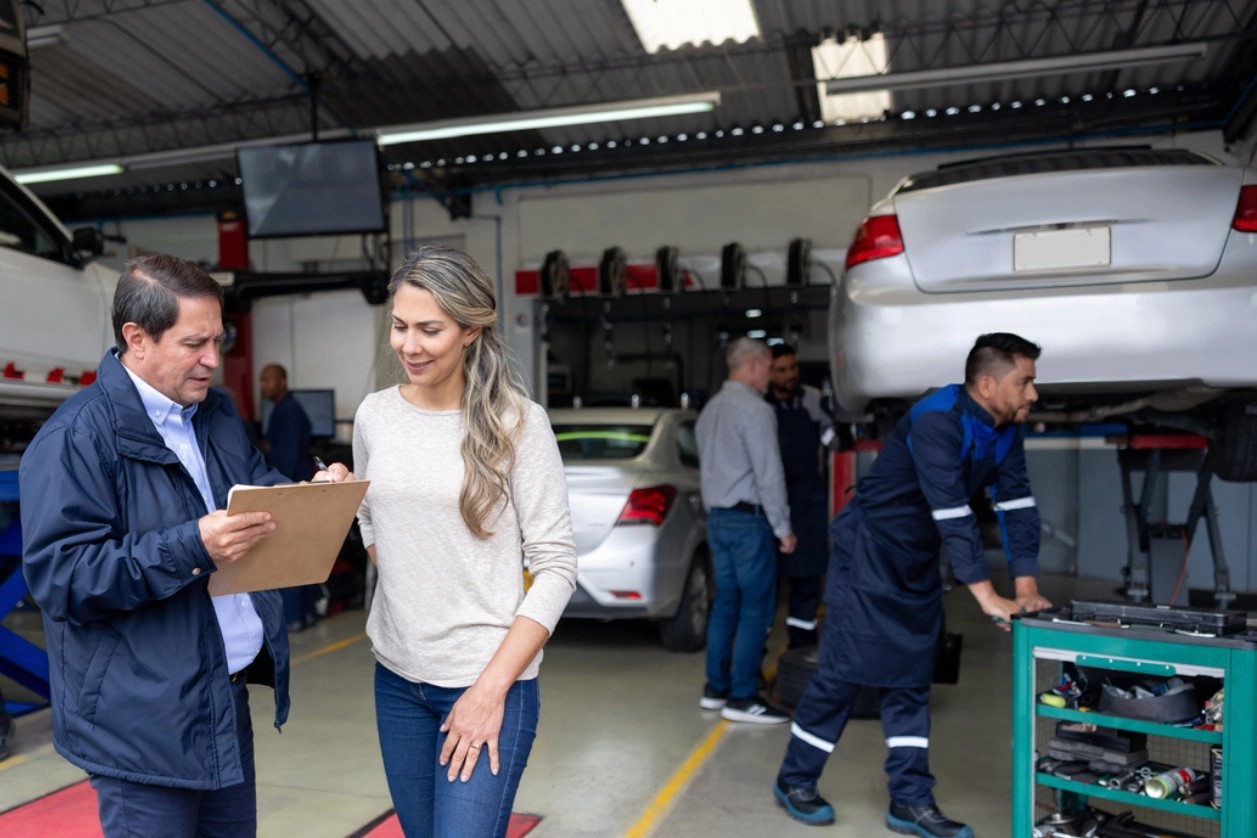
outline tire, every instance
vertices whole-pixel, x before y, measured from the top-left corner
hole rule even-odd
[[[1215,475],[1224,480],[1239,482],[1257,481],[1257,400],[1247,401],[1232,401],[1222,408],[1217,436],[1210,444],[1208,451],[1209,463]]]
[[[659,625],[662,644],[667,649],[679,652],[698,652],[706,646],[706,635],[712,597],[712,588],[709,567],[705,556],[699,553],[693,560],[678,609],[676,614],[661,621]]]
[[[778,660],[777,672],[772,696],[780,703],[792,708],[797,706],[818,664],[819,646],[809,646],[788,650]],[[880,717],[880,692],[878,688],[861,686],[848,717],[858,719],[874,719]]]

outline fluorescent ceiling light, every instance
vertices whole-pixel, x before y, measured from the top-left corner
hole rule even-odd
[[[1077,54],[1053,57],[916,71],[867,75],[853,78],[834,78],[824,82],[829,95],[879,90],[912,89],[963,83],[1112,69],[1203,58],[1207,51],[1207,44],[1200,42],[1166,46]]]
[[[711,111],[721,103],[720,93],[713,91],[690,95],[621,101],[596,105],[510,113],[408,125],[385,126],[361,132],[360,137],[376,133],[379,146],[499,132],[669,116]],[[108,163],[89,164],[86,160],[77,165],[54,169],[34,169],[14,174],[20,183],[36,183],[81,177],[115,174],[132,169],[139,170],[232,158],[239,147],[309,142],[309,134],[292,134],[244,141],[145,153],[115,158]],[[353,135],[348,129],[332,129],[320,132],[321,138],[330,140]]]
[[[86,165],[55,169],[31,170],[15,172],[14,177],[17,182],[24,184],[31,184],[54,181],[119,174],[125,171],[123,166],[115,163]]]
[[[26,44],[28,49],[36,48],[54,45],[63,41],[62,31],[64,26],[58,23],[28,28],[26,32]]]
[[[828,39],[812,49],[812,55],[815,77],[824,80],[873,77],[882,78],[889,69],[886,41],[882,33],[875,33],[866,40],[853,36],[840,43],[834,38]],[[831,93],[827,88],[828,81],[821,81],[818,86],[823,121],[831,123],[839,119],[856,120],[862,117],[875,117],[890,109],[892,104],[890,91],[885,89],[853,93]]]
[[[663,48],[675,49],[685,44],[720,43],[730,39],[740,43],[761,34],[750,0],[620,0],[645,50],[653,54]]]
[[[619,101],[595,106],[583,106],[511,113],[441,121],[382,129],[376,140],[382,146],[474,135],[678,115],[711,111],[720,103],[720,93],[708,92],[695,95]]]

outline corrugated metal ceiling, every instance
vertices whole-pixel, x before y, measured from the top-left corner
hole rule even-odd
[[[24,131],[0,136],[0,161],[12,169],[137,156],[283,137],[370,131],[381,126],[717,90],[723,103],[711,114],[492,135],[387,147],[393,165],[414,164],[418,186],[445,196],[486,185],[615,173],[748,164],[893,149],[968,146],[1181,127],[1221,127],[1234,139],[1250,133],[1257,104],[1257,0],[1046,0],[1036,3],[953,0],[947,3],[858,0],[753,0],[763,37],[745,43],[703,44],[647,55],[618,0],[60,0],[29,9],[28,26],[61,25],[61,42],[32,50],[31,124]],[[895,92],[889,112],[862,123],[818,125],[819,102],[809,49],[826,36],[883,33],[892,73],[1190,43],[1205,43],[1204,58],[1140,66],[932,86]],[[183,206],[233,202],[234,158],[221,152],[191,164],[137,166],[107,181],[48,184],[39,191],[70,217],[141,211],[151,205],[154,185],[179,196]]]

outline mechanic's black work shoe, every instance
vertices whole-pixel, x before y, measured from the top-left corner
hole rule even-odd
[[[810,825],[828,825],[834,822],[835,814],[831,805],[818,794],[814,788],[800,787],[789,787],[779,778],[773,790],[778,801],[792,818]]]
[[[719,710],[725,707],[728,697],[728,691],[719,691],[711,687],[710,683],[706,683],[700,701],[700,708],[706,710]]]
[[[928,838],[974,838],[974,833],[969,826],[949,819],[943,815],[936,805],[910,806],[901,805],[892,801],[886,819],[886,826],[894,832]]]

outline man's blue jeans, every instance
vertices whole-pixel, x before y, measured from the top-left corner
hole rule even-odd
[[[536,679],[517,681],[507,693],[504,716],[498,739],[499,773],[491,774],[487,747],[483,749],[469,781],[447,781],[448,768],[437,761],[446,736],[438,729],[466,688],[445,688],[410,682],[377,663],[375,673],[375,696],[378,733],[388,786],[402,830],[407,838],[488,838],[505,835],[515,795],[535,737],[539,711],[539,691]]]
[[[716,593],[708,626],[706,670],[708,683],[715,691],[727,692],[734,700],[758,696],[759,677],[765,642],[774,620],[776,600],[776,543],[769,522],[760,514],[731,509],[711,508],[708,515],[708,534],[716,585]]]

